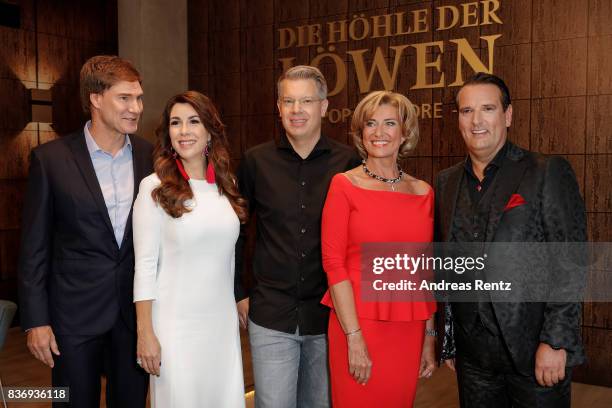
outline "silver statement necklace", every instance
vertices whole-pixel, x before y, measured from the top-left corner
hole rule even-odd
[[[362,166],[365,173],[369,176],[375,179],[385,183],[390,184],[392,191],[395,191],[395,184],[401,181],[402,177],[404,173],[398,163],[397,168],[399,173],[398,177],[394,178],[386,178],[378,175],[369,170],[366,164],[366,160],[362,160]]]

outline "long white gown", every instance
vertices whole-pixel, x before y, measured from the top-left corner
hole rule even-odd
[[[192,210],[177,219],[171,217],[152,200],[151,191],[161,183],[155,173],[142,180],[133,211],[134,246],[136,259],[134,289],[134,301],[152,299],[153,327],[161,346],[161,365],[159,377],[151,376],[151,407],[161,408],[244,407],[244,390],[238,318],[234,295],[234,250],[239,231],[239,221],[227,198],[219,195],[216,184],[209,184],[204,180],[189,180],[195,198],[189,204]]]

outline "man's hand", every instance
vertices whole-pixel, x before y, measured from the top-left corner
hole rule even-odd
[[[540,343],[535,356],[535,376],[538,383],[542,386],[552,387],[559,382],[564,380],[565,376],[565,369],[567,354],[564,349],[555,350],[549,345],[545,343]]]
[[[249,302],[249,298],[247,297],[237,303],[237,309],[240,325],[241,328],[246,329],[248,328],[248,324]]]
[[[50,325],[44,325],[46,326],[41,326],[30,329],[27,333],[27,344],[28,348],[35,358],[52,368],[54,367],[54,359],[53,361],[52,353],[59,356],[60,354],[58,346],[56,342],[54,334]]]

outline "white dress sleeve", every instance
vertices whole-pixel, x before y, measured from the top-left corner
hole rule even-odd
[[[132,221],[133,225],[133,237],[135,257],[134,292],[134,301],[153,300],[157,299],[157,272],[160,253],[161,229],[164,211],[151,197],[151,191],[160,184],[159,178],[154,174],[143,179],[140,184],[139,192],[134,204]]]

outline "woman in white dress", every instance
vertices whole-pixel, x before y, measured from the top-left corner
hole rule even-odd
[[[189,91],[169,99],[157,131],[158,142],[154,154],[154,173],[142,180],[133,211],[135,266],[134,293],[137,315],[138,343],[137,348],[138,362],[151,376],[151,407],[163,408],[216,407],[244,407],[244,391],[238,317],[234,294],[234,248],[239,232],[240,222],[244,222],[247,216],[245,200],[240,197],[229,167],[228,141],[219,114],[209,98],[197,92]]]

